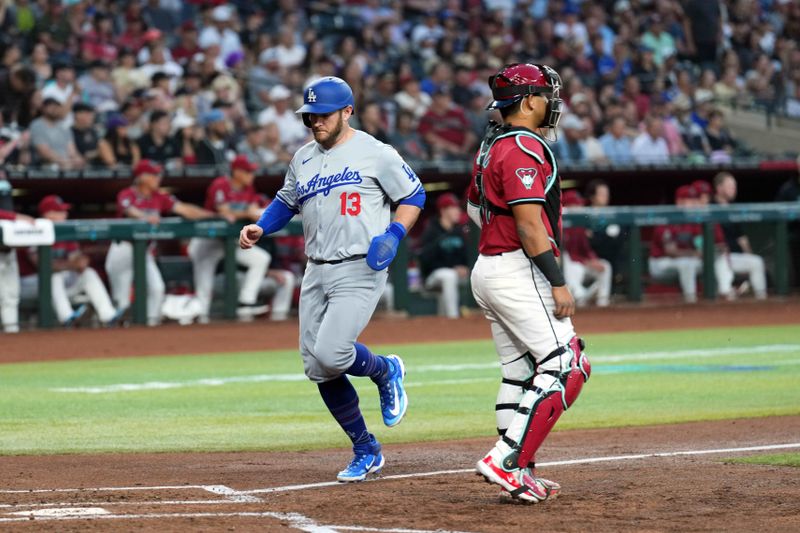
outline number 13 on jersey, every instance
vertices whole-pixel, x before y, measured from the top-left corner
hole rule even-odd
[[[341,207],[340,214],[343,216],[356,216],[360,214],[361,210],[361,195],[357,192],[348,193],[344,192],[340,195]]]

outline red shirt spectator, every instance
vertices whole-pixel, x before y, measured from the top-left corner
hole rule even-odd
[[[463,155],[471,149],[474,136],[471,132],[471,124],[463,109],[453,103],[447,90],[439,90],[434,96],[433,102],[429,109],[421,119],[418,129],[420,136],[440,155]]]

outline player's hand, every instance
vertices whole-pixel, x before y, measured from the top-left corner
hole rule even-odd
[[[35,224],[35,219],[27,215],[19,213],[17,213],[15,217],[16,222],[17,221],[21,221],[32,225]]]
[[[152,225],[158,225],[160,222],[160,216],[155,214],[150,214],[152,215],[148,215],[143,219],[147,222]]]
[[[366,261],[368,266],[376,271],[386,270],[396,255],[400,240],[405,236],[406,230],[402,224],[394,221],[387,229],[385,233],[372,239],[367,255]]]
[[[592,260],[587,261],[587,266],[593,270],[597,272],[601,273],[605,271],[605,266],[603,262],[599,260],[595,259],[590,259]]]
[[[558,319],[570,318],[574,315],[575,309],[575,302],[567,286],[558,287],[552,287],[552,294],[555,304],[554,316]]]
[[[263,229],[259,226],[255,224],[250,224],[243,227],[240,233],[239,246],[243,249],[250,249],[256,244],[263,234]]]

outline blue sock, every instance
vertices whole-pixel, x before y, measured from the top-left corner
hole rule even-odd
[[[374,354],[363,344],[356,342],[354,344],[356,355],[354,362],[348,370],[346,370],[346,374],[357,376],[367,376],[373,379],[373,381],[379,382],[385,379],[391,369],[391,363],[386,357]]]
[[[317,384],[324,402],[335,419],[355,445],[363,444],[370,441],[371,435],[367,430],[365,422],[359,407],[359,399],[356,391],[346,376],[342,375],[333,380]]]

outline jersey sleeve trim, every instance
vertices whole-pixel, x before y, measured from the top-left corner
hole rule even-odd
[[[544,164],[545,161],[536,153],[524,146],[524,145],[520,140],[522,136],[515,136],[515,141],[518,147],[524,152],[536,160],[540,164]]]
[[[293,202],[289,200],[283,195],[282,195],[280,191],[276,194],[276,198],[278,199],[296,214],[299,213],[299,210]]]
[[[471,201],[472,200],[467,199],[467,204],[472,206],[477,207],[479,208],[480,206],[479,204]]]
[[[546,202],[545,198],[521,198],[519,199],[511,200],[506,202],[509,206],[513,205],[517,205],[531,203],[538,203],[545,204]]]

